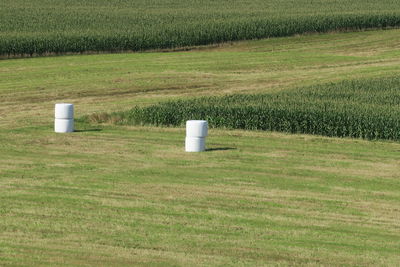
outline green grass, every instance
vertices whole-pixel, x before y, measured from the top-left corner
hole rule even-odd
[[[297,88],[276,93],[247,95],[243,94],[197,98],[189,100],[177,100],[165,102],[145,107],[136,107],[131,110],[109,114],[95,114],[89,117],[89,120],[99,122],[110,122],[127,125],[184,126],[186,121],[192,119],[207,120],[211,127],[220,128],[275,131],[293,133],[315,134],[329,136],[374,139],[381,139],[400,140],[400,80],[398,76],[375,79],[365,79]]]
[[[76,53],[102,51],[144,50],[148,49],[182,47],[248,39],[285,36],[309,32],[322,32],[342,30],[356,30],[370,28],[382,28],[400,26],[400,9],[397,1],[389,0],[376,1],[352,0],[348,1],[340,0],[331,1],[319,0],[292,0],[214,1],[210,0],[138,1],[105,0],[87,1],[76,0],[62,1],[36,0],[3,0],[0,4],[0,55],[8,57],[28,55],[45,55],[49,53],[57,54],[71,52]]]
[[[29,123],[50,124],[55,101],[70,101],[76,103],[78,116],[98,112],[110,112],[130,109],[135,105],[144,105],[156,103],[163,100],[211,95],[222,95],[234,93],[259,93],[274,92],[289,88],[306,86],[349,79],[374,78],[399,74],[400,58],[398,37],[400,30],[388,30],[351,33],[316,35],[271,39],[239,43],[184,52],[164,53],[145,53],[73,56],[21,59],[0,61],[0,112],[2,116],[0,127],[6,127],[22,125]],[[25,112],[12,112],[16,106],[32,115],[27,117]]]
[[[133,264],[155,266],[220,265],[252,265],[275,264],[287,265],[371,266],[375,265],[395,266],[399,259],[399,200],[400,145],[396,143],[371,142],[239,131],[211,131],[207,147],[217,150],[198,154],[183,153],[184,129],[105,127],[101,131],[79,132],[68,135],[53,134],[50,126],[39,127],[27,127],[17,130],[1,130],[1,179],[0,264],[98,265],[120,265]],[[78,125],[78,129],[89,128],[84,125]]]
[[[184,153],[184,133],[184,128],[164,128],[100,125],[77,122],[78,132],[71,134],[53,134],[54,102],[75,102],[77,118],[94,113],[129,109],[134,105],[146,106],[160,101],[232,93],[264,93],[290,90],[296,87],[357,78],[373,78],[398,74],[400,62],[398,30],[304,36],[244,42],[183,52],[72,56],[5,60],[0,61],[0,266],[23,266],[49,265],[66,266],[259,266],[264,265],[287,266],[396,266],[399,261],[399,203],[400,143],[251,131],[211,129],[207,144],[211,150],[204,153]]]

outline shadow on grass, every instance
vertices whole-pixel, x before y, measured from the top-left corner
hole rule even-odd
[[[102,131],[102,129],[98,128],[94,129],[88,129],[78,130],[74,130],[74,132],[95,132]]]
[[[206,152],[219,151],[234,150],[236,150],[236,148],[230,147],[219,147],[217,148],[209,148],[205,150]]]

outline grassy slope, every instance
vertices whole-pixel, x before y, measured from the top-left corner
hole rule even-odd
[[[154,103],[162,99],[213,94],[266,92],[283,88],[363,77],[379,77],[398,73],[400,62],[400,48],[398,40],[400,30],[389,30],[352,33],[317,35],[271,39],[246,42],[185,52],[167,53],[146,53],[76,56],[7,60],[0,61],[0,99],[2,103],[0,110],[3,116],[0,126],[14,124],[26,123],[26,115],[22,112],[8,112],[16,106],[35,115],[27,121],[34,120],[50,124],[51,120],[48,115],[52,110],[55,101],[72,101],[78,104],[77,111],[79,115],[93,112],[129,109],[135,104]]]
[[[1,130],[0,188],[1,192],[0,210],[1,214],[0,265],[9,263],[34,265],[39,263],[103,265],[137,263],[158,263],[162,266],[191,265],[264,264],[269,263],[340,266],[369,265],[395,266],[399,259],[399,202],[400,144],[386,143],[238,131],[210,131],[209,147],[217,150],[199,154],[188,154],[182,151],[184,131],[177,129],[127,128],[105,128],[101,131],[83,132],[67,135],[55,135],[49,126]]]
[[[214,48],[208,51],[56,57],[0,61],[0,197],[0,265],[13,264],[99,265],[132,264],[168,266],[185,265],[260,265],[270,263],[286,265],[396,265],[399,261],[399,202],[400,144],[256,132],[211,130],[208,146],[216,150],[198,154],[183,153],[183,129],[102,126],[100,131],[85,131],[67,135],[52,134],[53,103],[60,101],[77,102],[77,115],[128,108],[135,104],[153,103],[161,99],[230,92],[258,92],[354,77],[372,77],[399,72],[398,30],[388,31],[322,35],[265,40]],[[94,129],[95,126],[78,124],[77,129]]]

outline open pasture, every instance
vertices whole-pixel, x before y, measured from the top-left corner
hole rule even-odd
[[[142,266],[258,266],[269,265],[292,266],[396,266],[400,259],[399,204],[400,145],[396,143],[374,142],[261,132],[211,130],[207,146],[214,150],[201,153],[189,154],[183,151],[184,129],[169,129],[134,127],[103,127],[97,132],[95,128],[78,124],[77,130],[90,130],[67,135],[53,134],[51,125],[36,127],[23,127],[12,130],[1,129],[0,193],[0,264],[4,266],[39,265],[78,266],[123,266],[128,264]]]
[[[396,266],[400,260],[400,179],[400,144],[396,142],[371,141],[254,131],[211,129],[207,142],[209,152],[190,154],[183,152],[185,129],[89,124],[80,118],[87,115],[130,110],[135,104],[143,107],[165,100],[187,99],[194,96],[223,95],[230,93],[277,93],[300,87],[349,79],[376,78],[400,74],[399,30],[302,36],[242,42],[182,52],[71,56],[6,60],[0,61],[0,265],[8,266],[45,265],[70,266],[265,266]],[[76,103],[77,132],[70,134],[53,134],[54,103],[63,101]]]

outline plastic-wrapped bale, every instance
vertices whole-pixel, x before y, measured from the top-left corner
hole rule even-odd
[[[73,119],[74,117],[74,106],[73,104],[65,103],[57,103],[59,104],[55,104],[55,118],[58,119]]]
[[[203,120],[190,120],[186,122],[186,137],[207,137],[208,135],[208,125],[207,121]]]
[[[195,137],[186,137],[185,142],[185,151],[188,152],[200,152],[205,151],[205,138]]]
[[[59,103],[55,105],[55,120],[54,129],[56,133],[64,133],[73,132],[74,130],[74,106],[73,104],[65,103]]]
[[[205,145],[206,141],[206,137],[208,136],[208,125],[207,121],[201,120],[190,120],[186,122],[186,129],[185,150],[187,152],[200,152],[205,151],[206,147]]]
[[[55,119],[55,123],[54,128],[56,133],[65,133],[74,132],[74,120],[72,119]]]

